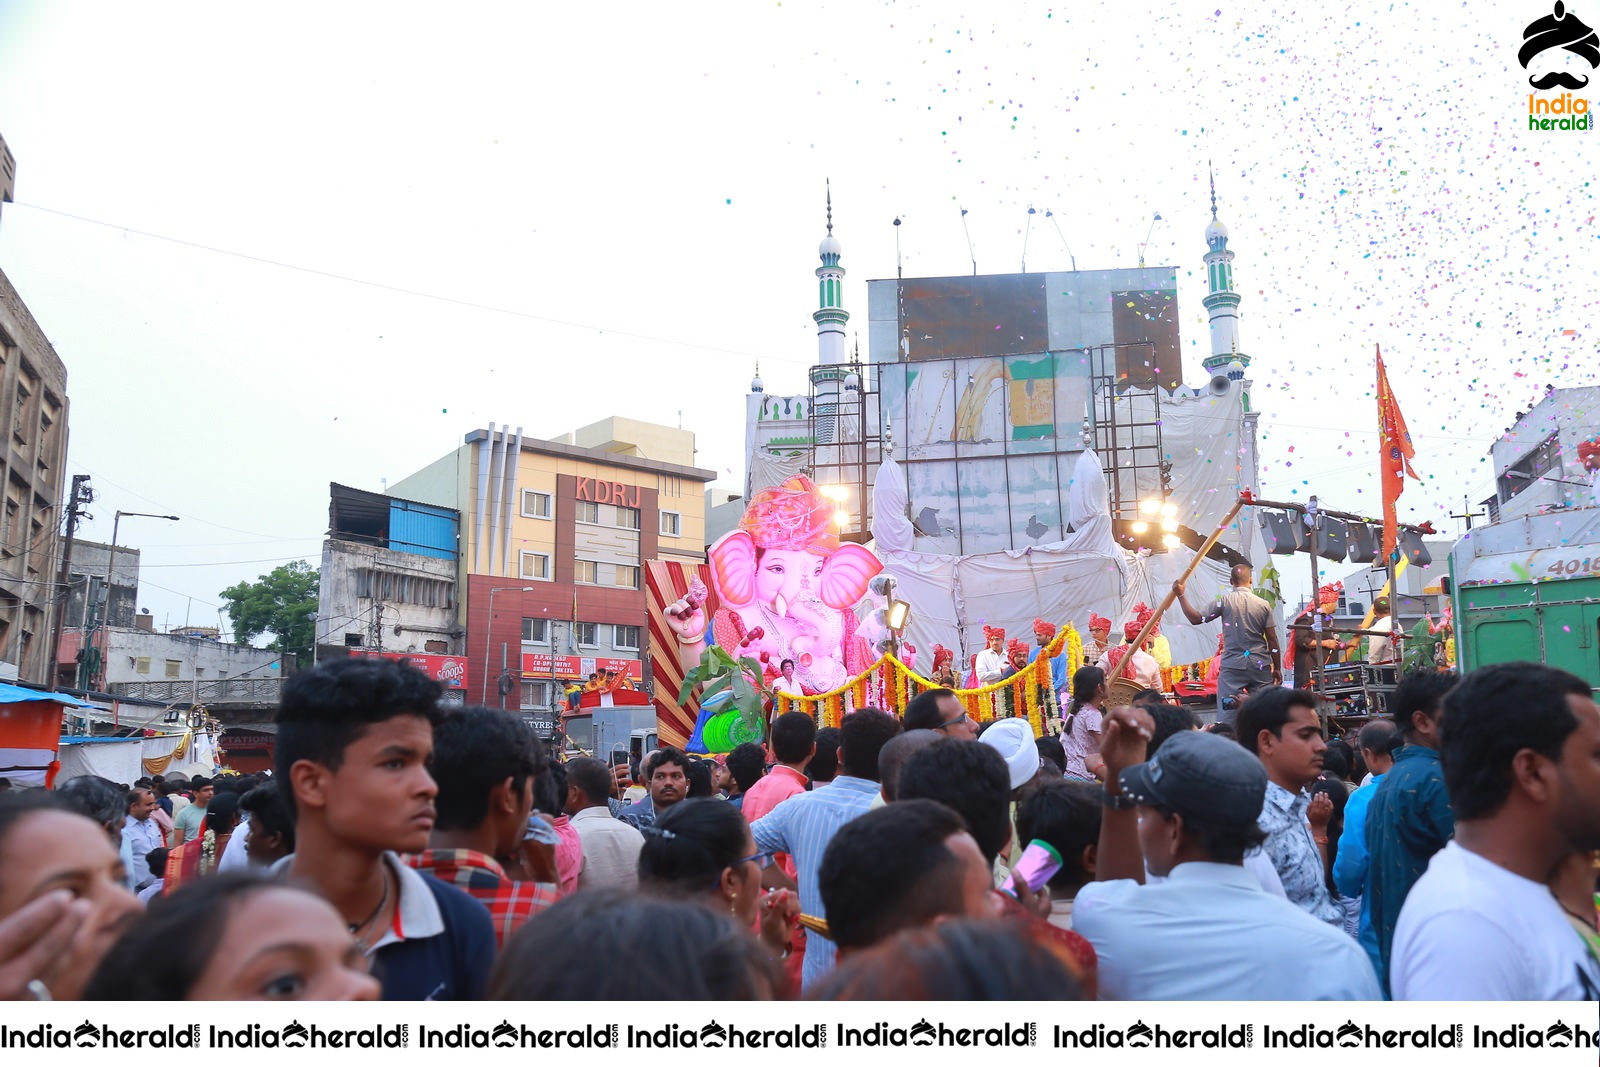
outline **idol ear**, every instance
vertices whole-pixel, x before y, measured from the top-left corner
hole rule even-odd
[[[846,609],[853,607],[867,591],[870,580],[884,569],[882,562],[864,547],[850,543],[844,543],[830,555],[821,572],[819,596],[831,608]]]
[[[755,595],[755,581],[756,552],[751,535],[747,531],[736,530],[724,535],[707,550],[711,566],[712,582],[721,601],[731,608],[745,608],[753,602]]]

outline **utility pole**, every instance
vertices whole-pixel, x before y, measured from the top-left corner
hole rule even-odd
[[[52,690],[58,685],[60,642],[70,595],[70,562],[78,521],[85,516],[84,506],[93,501],[94,493],[89,484],[90,476],[81,474],[73,476],[66,518],[62,556],[56,584],[56,611],[50,646],[51,661],[47,680]]]
[[[1484,517],[1484,512],[1472,512],[1468,496],[1464,495],[1463,500],[1464,513],[1458,514],[1452,514],[1447,517],[1464,519],[1467,532],[1473,529],[1473,519],[1476,517]]]

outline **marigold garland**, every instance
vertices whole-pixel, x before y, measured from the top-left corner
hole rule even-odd
[[[955,693],[970,717],[983,723],[1008,713],[1024,716],[1037,737],[1044,736],[1059,719],[1059,697],[1055,692],[1048,662],[1065,652],[1068,677],[1083,665],[1083,643],[1076,629],[1069,623],[1059,629],[1055,637],[1039,652],[1031,668],[998,682],[972,689],[958,689]],[[807,711],[823,726],[839,727],[846,712],[847,700],[851,709],[872,705],[871,690],[885,708],[899,715],[917,694],[940,686],[887,652],[860,674],[828,693],[800,696],[777,694],[776,707],[779,714],[796,710]]]

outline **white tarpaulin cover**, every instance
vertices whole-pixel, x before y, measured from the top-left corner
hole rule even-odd
[[[1112,539],[1107,488],[1098,456],[1090,450],[1078,456],[1069,502],[1073,532],[1063,542],[1021,550],[966,556],[913,552],[895,546],[904,543],[905,526],[901,524],[907,496],[898,466],[891,459],[880,466],[874,492],[876,552],[899,584],[896,596],[914,607],[905,639],[917,648],[922,663],[935,642],[971,655],[983,646],[982,626],[997,625],[1032,645],[1032,620],[1038,616],[1056,624],[1071,621],[1086,638],[1090,611],[1106,614],[1119,624],[1132,617],[1134,604],[1142,601],[1155,607],[1193,556],[1187,549],[1141,557],[1121,549]],[[1194,662],[1214,656],[1219,629],[1215,622],[1199,627],[1190,626],[1175,609],[1165,617],[1163,631],[1171,645],[1174,663]],[[1206,559],[1190,582],[1190,601],[1198,607],[1227,586],[1227,567]],[[1210,518],[1207,534],[1226,510],[1226,504]]]
[[[144,776],[142,764],[143,738],[87,738],[63,737],[60,749],[61,770],[57,779],[58,784],[82,775],[95,775],[116,783],[130,784]]]

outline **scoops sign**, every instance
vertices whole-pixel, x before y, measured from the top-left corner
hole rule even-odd
[[[467,685],[467,657],[460,656],[369,651],[352,651],[356,654],[368,657],[403,661],[437,681],[447,689],[465,689]]]

